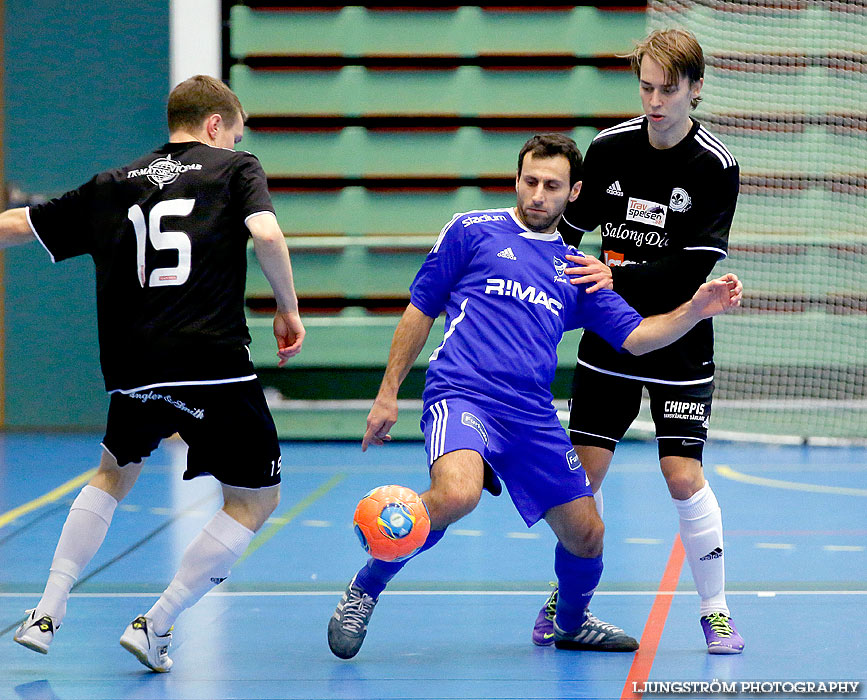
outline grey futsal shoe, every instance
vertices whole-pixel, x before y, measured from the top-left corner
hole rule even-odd
[[[580,628],[574,632],[565,632],[558,627],[555,619],[553,625],[555,646],[559,649],[623,652],[636,651],[639,646],[637,640],[627,634],[620,628],[600,620],[587,610],[584,622]]]
[[[340,658],[347,659],[354,657],[360,649],[366,634],[369,621],[377,600],[370,596],[360,587],[355,584],[355,577],[349,584],[328,624],[328,641],[331,651]]]

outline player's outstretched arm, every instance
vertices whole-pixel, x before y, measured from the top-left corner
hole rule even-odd
[[[0,248],[5,248],[37,240],[28,222],[25,208],[13,208],[0,213]]]
[[[387,365],[379,391],[367,419],[367,426],[362,441],[362,450],[365,451],[370,444],[379,445],[391,440],[388,430],[396,423],[398,414],[397,401],[398,389],[424,346],[435,319],[425,314],[410,303],[402,316],[394,333]]]
[[[254,250],[260,265],[274,292],[277,305],[273,328],[278,347],[279,367],[284,366],[288,360],[300,352],[305,334],[305,330],[299,314],[290,259],[284,236],[274,215],[268,211],[250,218],[247,222],[254,244]]]
[[[740,305],[744,288],[735,274],[727,274],[721,277],[702,284],[690,300],[668,313],[644,318],[626,339],[621,347],[635,355],[644,354],[668,345],[684,335],[697,323],[701,320],[724,313]]]

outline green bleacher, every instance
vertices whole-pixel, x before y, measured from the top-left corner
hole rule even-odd
[[[634,76],[628,71],[605,71],[592,66],[579,66],[569,71],[494,71],[475,66],[462,66],[453,70],[372,71],[360,66],[347,66],[338,70],[284,71],[253,70],[245,66],[234,66],[230,73],[230,83],[239,95],[244,95],[244,107],[250,115],[335,113],[348,115],[386,113],[401,115],[434,114],[483,115],[563,115],[575,110],[577,102],[584,112],[600,114],[622,114],[634,109]]]
[[[554,129],[570,134],[584,151],[597,131],[641,111],[634,77],[621,57],[647,30],[642,2],[620,9],[586,4],[553,7],[457,6],[451,8],[362,6],[305,7],[290,5],[257,8],[238,2],[230,11],[227,77],[250,116],[242,147],[258,155],[268,176],[279,222],[287,238],[308,335],[303,352],[285,369],[277,369],[271,326],[272,293],[250,249],[248,257],[248,317],[253,337],[252,352],[283,438],[359,438],[387,358],[390,341],[414,275],[442,226],[457,212],[511,206],[517,150],[531,134]],[[716,89],[741,96],[734,114],[706,122],[736,154],[762,152],[761,161],[742,163],[742,184],[730,257],[716,271],[736,271],[749,287],[745,313],[717,320],[717,338],[739,338],[736,343],[719,342],[717,360],[721,403],[767,375],[793,395],[809,391],[811,372],[852,372],[851,366],[818,367],[798,332],[805,317],[847,357],[862,357],[864,350],[851,345],[865,336],[865,315],[828,312],[831,302],[867,304],[859,283],[867,274],[863,244],[844,235],[836,248],[815,230],[816,212],[842,218],[863,233],[866,194],[847,180],[863,175],[863,164],[850,173],[840,171],[841,156],[863,146],[863,136],[844,126],[846,113],[863,111],[863,98],[826,79],[819,64],[756,75],[747,57],[710,62],[705,97],[712,105]],[[392,434],[417,439],[421,387],[429,353],[442,340],[441,318],[402,389],[402,417]],[[692,12],[708,14],[720,34],[702,39],[706,50],[737,44],[739,25],[726,14],[696,5]],[[579,335],[573,332],[560,344],[555,398],[566,399]],[[820,89],[834,107],[828,115],[797,115],[797,95]],[[802,151],[815,154],[809,174],[786,170]],[[741,429],[730,413],[715,413],[716,427]],[[769,421],[809,421],[809,415],[772,415]],[[768,353],[763,338],[782,339],[783,350]],[[846,266],[847,275],[826,274],[823,264]],[[836,37],[841,51],[857,51],[848,37]],[[750,313],[761,308],[799,312],[795,314]],[[586,236],[585,246],[594,253],[599,236]],[[767,129],[780,115],[784,128]],[[743,36],[746,55],[754,37]],[[782,12],[778,22],[797,21]],[[770,30],[764,44],[773,46]]]
[[[232,57],[239,58],[259,55],[276,56],[302,53],[347,56],[382,54],[469,56],[484,53],[599,55],[629,52],[633,40],[645,32],[644,12],[623,9],[632,3],[622,2],[617,11],[589,5],[564,6],[558,10],[542,7],[459,6],[448,8],[423,7],[416,11],[409,6],[389,10],[384,7],[346,6],[329,10],[323,8],[303,10],[287,5],[281,9],[275,1],[270,9],[254,9],[238,4],[230,10],[230,42]]]
[[[514,176],[517,154],[515,133],[489,130],[471,126],[445,131],[418,132],[412,135],[413,154],[408,158],[406,133],[375,131],[356,126],[349,126],[333,132],[308,133],[297,131],[250,131],[244,138],[242,147],[258,155],[267,173],[274,176],[336,175],[344,177],[453,175],[459,177]],[[565,132],[584,150],[598,131],[591,127],[579,127]]]
[[[260,9],[236,4],[229,13],[230,83],[250,116],[242,147],[258,155],[268,176],[279,222],[286,235],[308,334],[303,352],[285,369],[277,370],[270,315],[271,291],[250,247],[247,290],[253,357],[267,390],[283,438],[358,438],[385,364],[394,328],[408,300],[408,286],[440,230],[456,212],[512,205],[517,151],[528,137],[553,123],[585,149],[600,128],[632,115],[636,108],[634,77],[617,54],[626,52],[645,29],[642,9],[601,9],[588,4],[555,9],[476,7],[393,9],[354,6],[304,9],[290,5]],[[439,319],[400,396],[408,402],[394,435],[417,438],[420,389],[429,353],[441,342],[443,321]],[[560,347],[563,385],[571,373],[579,335],[571,334]],[[388,114],[386,129],[376,121]]]

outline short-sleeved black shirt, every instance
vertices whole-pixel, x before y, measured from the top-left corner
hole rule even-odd
[[[728,236],[735,210],[739,186],[739,166],[725,146],[696,120],[686,137],[671,149],[653,149],[648,140],[646,117],[637,117],[600,132],[586,151],[584,184],[577,200],[568,207],[559,228],[566,241],[578,246],[582,233],[600,227],[602,259],[612,268],[614,287],[639,313],[646,316],[670,311],[691,297],[716,259],[727,256]],[[672,345],[639,357],[614,350],[597,335],[585,330],[578,351],[578,362],[604,372],[665,383],[708,381],[713,377],[713,328],[708,318]]]
[[[122,168],[102,172],[80,187],[46,203],[31,207],[28,213],[33,231],[55,261],[86,254],[95,261],[100,357],[107,391],[127,390],[161,384],[217,383],[255,377],[247,346],[251,342],[243,308],[246,273],[247,218],[260,212],[274,212],[260,162],[250,153],[208,146],[199,142],[168,143]]]

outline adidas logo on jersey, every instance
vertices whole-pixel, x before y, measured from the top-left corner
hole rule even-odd
[[[620,186],[619,181],[615,181],[607,188],[606,192],[611,195],[618,196],[623,196],[623,192]]]
[[[512,260],[517,260],[517,258],[510,247],[509,247],[497,253],[497,257]]]

